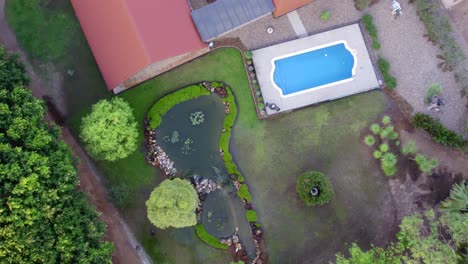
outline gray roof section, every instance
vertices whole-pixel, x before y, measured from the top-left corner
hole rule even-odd
[[[256,19],[268,14],[274,10],[274,6],[271,0],[218,0],[213,3],[196,10],[191,13],[193,19],[203,41],[209,41],[216,37],[228,32]]]

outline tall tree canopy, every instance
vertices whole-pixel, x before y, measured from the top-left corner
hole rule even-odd
[[[81,138],[85,144],[88,152],[94,158],[100,160],[114,161],[125,158],[137,149],[137,138],[138,136],[137,125],[130,106],[121,98],[115,97],[111,100],[103,100],[99,102],[92,107],[92,112],[87,116],[83,118],[81,134]]]
[[[0,258],[2,263],[110,263],[110,255],[113,250],[113,245],[102,240],[105,226],[97,220],[98,214],[87,202],[84,194],[76,189],[78,179],[70,149],[60,138],[60,130],[55,126],[49,126],[43,120],[45,111],[42,101],[34,98],[29,90],[21,87],[27,79],[24,75],[24,67],[13,57],[6,55],[4,49],[0,47],[0,76]]]
[[[156,226],[163,229],[170,227],[174,227],[178,228],[196,225],[196,215],[195,211],[198,205],[198,196],[193,186],[186,180],[175,178],[177,179],[163,181],[159,186],[155,188],[151,194],[149,199],[146,203],[149,220]]]

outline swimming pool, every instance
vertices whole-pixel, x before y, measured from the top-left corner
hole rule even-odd
[[[276,88],[281,90],[283,96],[296,95],[309,89],[315,89],[327,87],[352,80],[355,74],[356,60],[355,52],[350,49],[345,41],[340,41],[324,45],[274,58],[272,61],[273,66],[272,71],[272,80]]]

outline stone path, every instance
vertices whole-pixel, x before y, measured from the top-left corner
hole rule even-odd
[[[298,37],[306,36],[307,34],[307,32],[296,10],[287,14],[288,19],[291,24],[292,27]]]

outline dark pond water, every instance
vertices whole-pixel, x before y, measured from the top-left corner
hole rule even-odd
[[[175,166],[179,172],[186,177],[196,175],[213,180],[224,188],[209,194],[203,204],[202,222],[209,233],[219,238],[227,237],[235,233],[235,228],[239,227],[239,236],[249,255],[255,256],[255,248],[251,234],[250,226],[245,217],[245,210],[241,201],[236,194],[233,184],[228,175],[222,158],[219,151],[219,139],[222,132],[224,119],[224,106],[219,96],[211,95],[197,98],[177,105],[164,116],[161,124],[157,131],[157,139],[160,145],[174,162]]]

